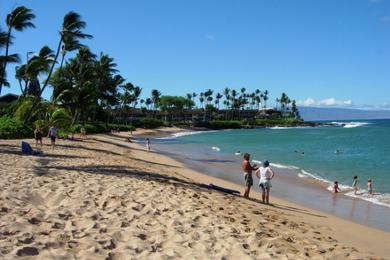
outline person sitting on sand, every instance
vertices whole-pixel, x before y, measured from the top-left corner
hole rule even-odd
[[[51,141],[52,148],[54,148],[57,136],[58,129],[54,126],[56,125],[52,125],[49,129],[48,133],[48,137],[50,137]]]
[[[369,179],[368,178],[367,185],[368,194],[371,196],[373,195],[372,182],[372,181],[373,180]]]
[[[269,198],[270,190],[272,186],[271,184],[271,180],[275,175],[275,174],[269,165],[270,165],[268,161],[267,160],[263,162],[263,166],[259,168],[256,172],[256,176],[260,179],[259,184],[260,189],[261,187],[262,193],[262,200],[263,204],[269,204]]]
[[[358,190],[358,176],[354,176],[353,181],[353,182],[352,186],[354,190],[354,194],[356,195]]]
[[[40,143],[41,148],[43,144],[42,145],[42,141],[43,133],[42,128],[38,127],[34,130],[34,136],[36,143],[36,148],[38,145],[38,140]]]
[[[253,170],[257,170],[256,164],[252,165],[251,165],[249,161],[250,159],[250,155],[247,153],[245,153],[243,157],[242,165],[242,169],[244,173],[245,185],[246,187],[244,193],[244,197],[248,198],[251,187],[252,185],[253,187],[253,181],[252,172]]]
[[[338,181],[335,181],[333,187],[333,193],[337,193],[341,191],[338,185]]]

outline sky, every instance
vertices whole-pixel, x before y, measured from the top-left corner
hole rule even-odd
[[[55,50],[59,39],[58,33],[64,15],[71,10],[78,12],[87,23],[86,33],[94,35],[94,39],[83,41],[96,53],[105,52],[115,59],[121,74],[128,81],[143,88],[143,97],[149,96],[152,89],[159,89],[164,95],[184,95],[188,93],[204,91],[209,88],[220,92],[226,87],[238,89],[244,87],[249,91],[257,89],[270,91],[270,102],[285,92],[300,105],[369,108],[390,108],[390,0],[212,0],[163,0],[117,0],[113,1],[99,0],[17,0],[0,0],[0,28],[6,30],[5,17],[15,6],[24,5],[33,10],[37,17],[34,21],[36,28],[14,33],[14,43],[10,48],[10,53],[19,53],[25,62],[26,52],[37,51],[45,44]],[[21,92],[14,77],[15,66],[8,66],[8,78],[12,86],[4,89],[1,94]],[[43,94],[50,99],[51,89]]]

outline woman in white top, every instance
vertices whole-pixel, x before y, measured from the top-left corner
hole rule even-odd
[[[271,180],[274,176],[275,174],[271,168],[269,166],[269,162],[264,160],[263,165],[263,166],[259,168],[256,172],[256,176],[260,179],[259,184],[259,185],[262,190],[262,202],[268,204],[269,204],[269,196],[270,190],[272,186],[271,184]]]

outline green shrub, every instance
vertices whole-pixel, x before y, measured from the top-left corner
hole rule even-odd
[[[134,126],[132,125],[115,124],[114,124],[110,124],[108,125],[110,129],[119,129],[121,131],[134,131],[136,130]]]
[[[298,119],[292,118],[284,118],[274,119],[270,118],[268,119],[257,119],[256,121],[256,125],[259,126],[269,127],[276,126],[297,126],[302,124],[303,122],[303,121]]]
[[[133,124],[136,127],[138,127],[150,129],[156,128],[164,126],[164,122],[161,120],[153,118],[142,118],[142,119],[134,121]]]
[[[219,129],[237,129],[242,127],[242,123],[240,121],[236,121],[230,120],[232,121],[219,120],[215,120],[213,121],[209,121],[206,125],[207,128],[218,130]]]
[[[0,139],[15,139],[32,137],[33,135],[33,130],[27,126],[23,125],[23,123],[16,119],[7,117],[0,117]]]
[[[70,128],[70,132],[76,133],[80,133],[80,130],[83,126],[85,129],[87,134],[106,133],[110,132],[113,129],[118,129],[121,131],[135,131],[135,127],[131,125],[115,124],[108,124],[100,122],[90,122],[85,124],[81,124],[79,123],[74,125]]]

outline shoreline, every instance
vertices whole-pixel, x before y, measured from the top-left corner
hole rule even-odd
[[[377,231],[383,234],[390,239],[390,232],[381,230],[380,227],[376,227],[365,224],[361,224],[345,218],[341,218],[333,214],[297,203],[287,200],[278,196],[272,195],[271,201],[275,201],[275,204],[283,204],[293,208],[300,208],[306,211],[310,211],[314,212],[314,219],[310,219],[313,223],[320,224],[326,223],[327,226],[338,226],[338,228],[342,229],[346,226],[355,226],[351,229],[358,230],[363,229],[361,232],[365,233],[366,232],[370,233],[373,232],[370,236],[378,236],[373,234]],[[199,181],[208,182],[218,185],[224,186],[227,188],[242,191],[244,187],[242,185],[229,181],[204,174],[197,169],[190,169],[195,172],[194,176],[197,177],[193,180]],[[167,137],[170,135],[186,132],[204,132],[178,128],[167,131],[165,135],[160,133],[156,135],[148,133],[143,133],[138,136],[145,137],[143,136],[163,137]],[[300,181],[309,183],[314,186],[325,188],[326,184],[316,179],[307,178]],[[355,237],[361,233],[359,232],[345,232],[342,237],[347,240]],[[363,246],[365,245],[360,242],[364,241],[375,249],[377,241],[371,244],[368,239],[359,239],[358,237],[356,245]],[[252,187],[251,193],[251,197],[260,198],[261,194]],[[160,156],[165,156],[183,165],[183,161],[171,157],[170,155],[163,152]],[[330,221],[318,221],[315,219],[315,215],[319,216],[323,215]],[[354,198],[346,196],[345,194],[340,193],[347,200],[354,203]],[[390,256],[390,249],[385,249],[383,256]],[[364,200],[360,200],[361,202],[372,203]],[[209,132],[214,130],[205,130]],[[144,146],[138,144],[141,148]],[[386,247],[383,243],[384,248]],[[382,207],[382,206],[376,205]]]
[[[278,164],[272,165],[281,173],[276,181],[281,181],[281,187],[275,189],[273,193],[277,197],[291,201],[307,207],[330,213],[343,218],[354,221],[358,223],[385,230],[389,232],[390,222],[383,220],[380,216],[389,214],[390,210],[388,204],[383,204],[384,202],[376,198],[367,198],[366,193],[362,193],[358,196],[354,195],[351,187],[342,185],[342,191],[337,194],[332,194],[329,190],[330,181],[313,175],[296,166]],[[176,129],[178,130],[172,133],[173,138],[157,136],[154,142],[154,146],[164,153],[168,150],[173,150],[168,155],[173,156],[181,162],[186,163],[196,170],[205,172],[209,175],[214,176],[241,184],[241,179],[236,177],[237,172],[241,172],[238,166],[240,162],[238,157],[225,152],[216,153],[207,150],[212,147],[196,144],[188,146],[174,141],[176,137],[201,133],[206,133],[211,131],[193,131]],[[292,187],[298,187],[301,194],[311,195],[301,198],[288,190]],[[320,201],[318,206],[313,201],[309,201],[310,197],[319,197]],[[349,208],[353,203],[354,207],[348,212],[343,208]],[[376,194],[381,195],[387,196],[386,192],[385,194]],[[363,213],[363,207],[367,208]],[[251,161],[258,163],[255,159]],[[386,197],[379,197],[383,200]],[[222,159],[223,163],[219,163]],[[289,196],[293,196],[292,200]]]
[[[387,242],[390,237],[388,233],[348,221],[283,200],[272,198],[273,207],[262,205],[256,201],[201,188],[199,184],[212,183],[228,188],[242,190],[241,186],[194,171],[176,160],[153,151],[148,153],[141,144],[126,142],[127,133],[103,135],[90,135],[86,141],[59,140],[59,147],[53,150],[47,145],[43,146],[44,155],[40,157],[20,156],[19,140],[1,140],[0,150],[4,165],[0,171],[3,177],[0,183],[0,200],[3,205],[0,212],[0,254],[10,259],[19,254],[39,253],[38,258],[79,257],[123,259],[131,256],[143,259],[167,257],[185,257],[246,259],[252,257],[265,259],[283,257],[300,259],[319,258],[355,258],[368,259],[387,258],[390,254]],[[140,130],[133,133],[139,136],[149,131]],[[159,135],[171,130],[156,130]],[[252,191],[250,195],[258,198],[259,193]]]

